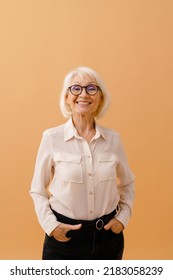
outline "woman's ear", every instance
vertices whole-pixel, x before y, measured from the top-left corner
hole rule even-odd
[[[65,101],[68,105],[69,104],[68,95],[69,97],[68,93],[66,93],[65,97]]]
[[[100,100],[99,105],[100,106],[103,104],[104,98],[103,94],[102,92],[100,98],[101,96]]]

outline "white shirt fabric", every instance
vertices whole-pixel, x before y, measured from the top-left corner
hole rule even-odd
[[[64,124],[54,128],[47,129],[43,134],[37,157],[34,174],[31,186],[30,193],[33,199],[38,220],[45,232],[50,235],[54,228],[60,225],[51,209],[61,214],[74,219],[91,220],[98,218],[113,211],[119,205],[120,212],[115,216],[125,227],[130,217],[134,198],[134,176],[129,167],[120,138],[119,134],[111,129],[105,128],[96,123],[96,134],[89,143],[78,135],[71,118]],[[52,175],[52,169],[54,174]]]

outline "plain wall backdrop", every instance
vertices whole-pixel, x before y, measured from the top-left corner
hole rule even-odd
[[[103,78],[112,97],[110,109],[99,122],[120,132],[131,168],[136,176],[136,193],[133,214],[128,226],[125,230],[125,248],[124,259],[173,259],[173,146],[173,0],[164,0],[32,0],[0,0],[0,127],[1,131],[0,160],[0,176],[1,182],[0,205],[0,259],[40,259],[44,234],[37,221],[32,200],[29,195],[29,191],[34,169],[35,161],[43,130],[66,122],[59,110],[59,94],[65,74],[77,66],[88,66],[96,70]]]

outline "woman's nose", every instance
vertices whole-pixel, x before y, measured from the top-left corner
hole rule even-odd
[[[88,96],[86,89],[87,88],[82,88],[82,92],[81,92],[80,96]]]

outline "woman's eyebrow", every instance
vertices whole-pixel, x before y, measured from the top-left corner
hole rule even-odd
[[[82,83],[78,81],[74,81],[73,84],[83,85],[82,84]],[[88,82],[88,86],[90,84],[95,84],[96,86],[96,82],[95,81],[92,81]]]

